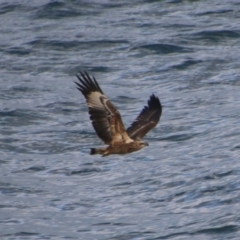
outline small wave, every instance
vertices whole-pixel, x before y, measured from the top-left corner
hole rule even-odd
[[[194,34],[193,37],[195,36],[196,37],[200,39],[214,41],[220,41],[225,38],[238,38],[240,37],[240,33],[236,31],[226,30],[212,30],[210,31],[202,31]]]
[[[35,18],[42,18],[53,19],[57,19],[69,17],[75,17],[83,14],[79,11],[77,11],[72,7],[68,6],[64,3],[59,1],[52,1],[44,5],[39,9],[37,10],[35,14]]]
[[[190,48],[186,48],[181,46],[170,44],[164,44],[158,43],[160,44],[150,44],[142,45],[138,47],[133,48],[133,50],[148,50],[152,52],[152,53],[159,54],[165,54],[176,53],[185,52],[189,52],[191,51]]]
[[[170,67],[171,68],[179,70],[183,70],[187,69],[192,66],[202,62],[202,60],[200,60],[188,59],[184,61],[179,64],[176,64]]]
[[[20,56],[28,55],[32,53],[32,51],[28,49],[21,47],[13,47],[6,49],[4,52],[8,54]]]
[[[18,232],[14,234],[14,236],[21,237],[37,236],[39,235],[39,233],[27,232],[26,232]]]
[[[11,186],[9,185],[10,186],[5,186],[1,187],[0,185],[0,193],[3,195],[9,195],[13,196],[24,193],[25,194],[36,194],[44,192],[39,190],[27,189],[27,188]]]
[[[88,175],[100,172],[102,172],[102,170],[98,168],[82,168],[77,170],[61,169],[56,169],[48,171],[48,173],[55,174],[63,174],[67,176],[80,175]]]
[[[18,4],[10,4],[4,3],[0,5],[0,15],[3,14],[4,14],[15,11],[16,9],[20,7],[20,5]]]
[[[93,41],[76,41],[78,40],[72,41],[68,41],[52,40],[39,39],[26,43],[36,48],[44,48],[54,50],[66,50],[83,49],[87,49],[87,48],[91,49],[95,47],[98,48],[108,47],[120,44],[128,44],[128,41],[122,40],[111,40],[105,39]]]
[[[0,111],[0,118],[2,118],[1,124],[8,126],[21,126],[35,124],[41,124],[37,121],[47,119],[38,113],[34,111],[22,109],[16,109],[14,110],[6,110]]]
[[[174,141],[172,142],[179,141],[183,141],[188,140],[197,136],[199,134],[194,133],[196,134],[177,134],[169,136],[170,137],[161,138],[161,140],[168,141]]]
[[[46,167],[42,166],[34,166],[24,169],[19,170],[14,172],[15,173],[27,173],[38,172],[46,170]]]
[[[201,16],[208,15],[206,16],[213,15],[223,14],[227,13],[232,12],[234,11],[231,9],[222,9],[220,10],[216,10],[208,11],[200,12],[195,15],[200,16]]]
[[[205,233],[209,234],[224,233],[234,232],[239,230],[239,226],[237,225],[226,225],[222,226],[209,228],[206,228],[195,232],[194,234],[200,234]]]

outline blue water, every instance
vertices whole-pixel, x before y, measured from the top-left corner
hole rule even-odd
[[[7,240],[23,239],[144,240],[158,239],[211,240],[240,239],[240,142],[240,27],[240,0],[207,1],[155,0],[113,1],[108,0],[82,1],[24,1],[16,0],[0,2],[0,91],[0,239]],[[103,146],[92,128],[84,98],[77,90],[74,83],[78,70],[85,70],[96,77],[104,92],[119,109],[126,127],[130,125],[146,103],[152,92],[159,97],[164,108],[160,123],[144,138],[150,146],[130,155],[102,157],[89,155],[89,148]]]

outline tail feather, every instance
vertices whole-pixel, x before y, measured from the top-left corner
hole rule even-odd
[[[101,154],[101,155],[105,155],[106,153],[106,149],[104,148],[91,148],[90,151],[90,155]]]
[[[93,148],[91,148],[90,151],[90,155],[92,155],[97,154],[97,149]]]

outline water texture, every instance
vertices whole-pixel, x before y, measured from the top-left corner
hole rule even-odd
[[[239,239],[240,231],[240,161],[240,124],[240,2],[236,0],[211,1],[155,0],[113,1],[108,0],[28,1],[13,0],[0,2],[0,74],[0,239],[7,240],[24,239],[142,240],[163,239],[180,240],[212,240]],[[144,106],[152,92],[159,97],[163,106],[163,114],[159,125],[144,138],[150,146],[131,155],[102,157],[89,155],[89,148],[103,145],[96,135],[90,122],[84,98],[74,85],[75,77],[79,70],[84,70],[95,76],[106,94],[120,111],[126,127],[130,125]]]

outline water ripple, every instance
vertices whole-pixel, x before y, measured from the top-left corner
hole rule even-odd
[[[120,2],[106,1],[23,1],[15,0],[14,3],[0,3],[1,24],[0,45],[1,56],[0,63],[1,78],[0,85],[0,197],[0,239],[85,239],[187,239],[239,239],[239,220],[238,214],[240,199],[239,128],[240,82],[239,41],[240,37],[238,11],[239,1],[181,1],[177,0],[157,1],[153,0]],[[129,126],[145,105],[149,95],[156,94],[162,102],[163,112],[160,123],[144,138],[150,146],[129,155],[113,155],[105,158],[89,155],[89,148],[104,146],[103,142],[96,136],[89,117],[85,99],[77,90],[74,82],[79,71],[86,71],[95,76],[102,88],[121,113],[125,126]]]

